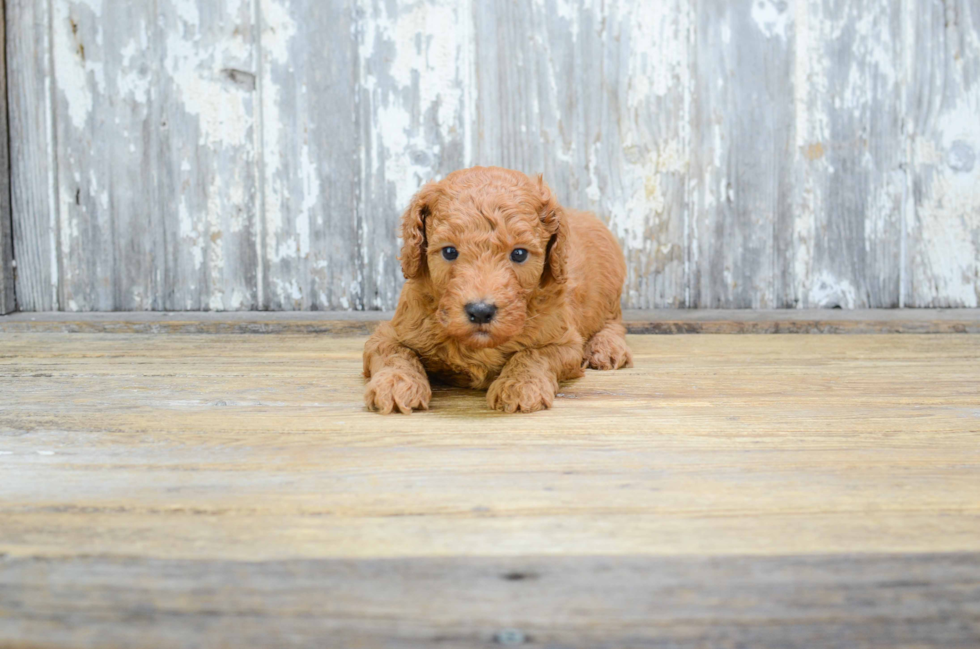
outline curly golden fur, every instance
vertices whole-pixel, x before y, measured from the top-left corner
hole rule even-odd
[[[507,412],[532,412],[552,406],[560,381],[582,376],[584,367],[607,370],[633,366],[621,319],[620,299],[625,273],[624,255],[609,230],[594,215],[562,208],[543,181],[507,169],[478,167],[455,172],[420,189],[402,218],[402,266],[406,281],[393,320],[379,327],[364,350],[365,400],[367,407],[385,413],[427,409],[431,396],[429,377],[458,386],[486,390],[489,407]],[[475,304],[492,305],[496,311],[486,324],[466,311]],[[515,249],[527,250],[526,260],[516,262],[511,255]],[[442,251],[454,248],[458,257],[449,260]]]

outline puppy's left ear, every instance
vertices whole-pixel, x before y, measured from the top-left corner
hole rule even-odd
[[[568,237],[569,232],[566,213],[557,201],[540,174],[537,181],[541,203],[540,214],[541,221],[550,236],[547,246],[545,267],[541,279],[541,285],[546,286],[552,283],[563,284],[567,279],[567,259]]]
[[[401,233],[403,244],[399,258],[401,262],[403,273],[406,279],[414,279],[427,272],[426,255],[427,251],[426,221],[433,209],[433,205],[440,193],[440,185],[435,182],[430,182],[420,189],[403,215],[401,221]]]

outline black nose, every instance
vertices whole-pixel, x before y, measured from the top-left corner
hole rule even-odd
[[[470,322],[477,324],[486,324],[492,321],[498,308],[494,305],[488,304],[484,302],[470,303],[465,306],[465,311],[469,318]]]

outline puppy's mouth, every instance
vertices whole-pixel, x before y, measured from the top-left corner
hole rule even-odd
[[[493,334],[489,325],[480,325],[474,327],[467,337],[465,343],[470,346],[476,348],[490,348],[495,347],[500,343]]]

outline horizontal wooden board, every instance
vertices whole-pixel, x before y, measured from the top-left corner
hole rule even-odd
[[[917,310],[763,310],[662,310],[625,312],[625,322],[630,334],[649,334],[822,333],[829,334],[915,333],[926,334],[957,333],[980,333],[980,310],[961,309],[947,310]],[[22,313],[0,318],[0,333],[159,333],[228,334],[265,333],[320,334],[346,336],[371,333],[378,323],[391,320],[392,312],[334,312],[156,313]]]
[[[386,417],[364,410],[360,357],[365,337],[185,335],[181,336],[2,333],[0,342],[0,647],[268,646],[469,647],[520,642],[549,647],[975,647],[980,633],[980,336],[630,336],[637,366],[618,372],[594,372],[562,386],[554,409],[524,417],[488,411],[484,393],[436,387],[430,412]]]
[[[814,648],[831,647],[896,649],[932,647],[972,649],[980,643],[980,554],[945,555],[856,555],[704,558],[606,557],[265,561],[261,562],[148,560],[118,557],[10,558],[0,561],[0,644],[6,647],[157,647],[161,649],[207,646],[250,647],[420,647],[463,648],[528,645],[553,648],[694,647]]]
[[[632,336],[637,368],[615,373],[594,372],[563,387],[554,410],[527,417],[509,417],[487,410],[484,393],[437,388],[429,413],[385,418],[363,409],[362,338],[287,336],[124,336],[6,334],[0,340],[0,383],[4,397],[0,443],[0,551],[18,555],[137,554],[165,558],[279,559],[300,557],[603,554],[729,555],[782,553],[980,551],[980,399],[980,347],[975,336]]]

